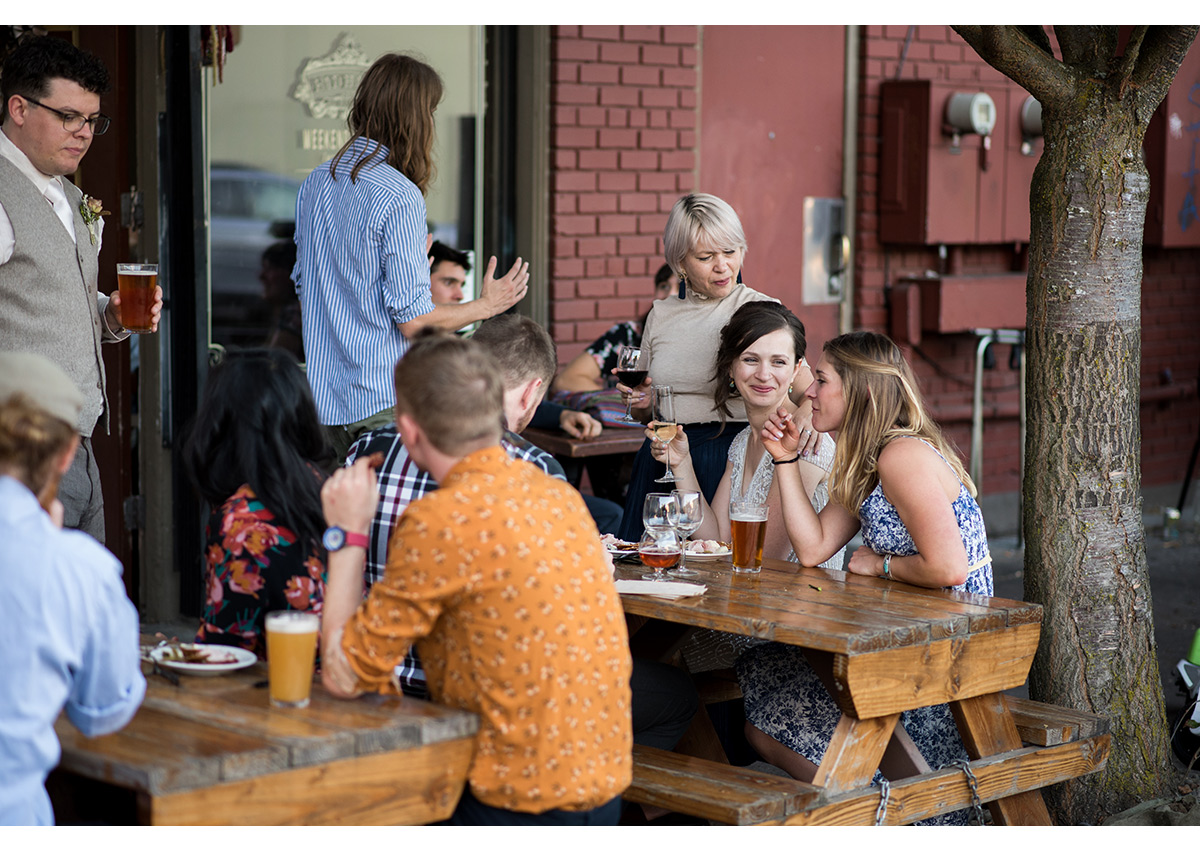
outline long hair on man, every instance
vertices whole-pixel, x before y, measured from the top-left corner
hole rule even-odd
[[[441,77],[431,66],[409,55],[391,52],[378,58],[365,73],[356,90],[347,117],[351,138],[330,162],[330,174],[336,179],[336,168],[342,157],[359,136],[373,141],[351,169],[351,181],[356,180],[360,170],[375,157],[381,145],[387,148],[387,163],[404,175],[425,195],[435,175],[432,152],[435,132],[434,113],[443,95],[444,87]]]

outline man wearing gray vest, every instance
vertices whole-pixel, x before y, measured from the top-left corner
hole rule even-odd
[[[90,438],[98,421],[108,430],[108,416],[101,342],[116,342],[130,335],[121,324],[119,295],[106,296],[97,292],[98,256],[103,222],[96,207],[65,176],[75,173],[94,136],[106,132],[110,120],[99,112],[101,94],[109,88],[108,74],[100,60],[63,40],[48,36],[27,36],[4,62],[0,82],[4,110],[0,130],[0,350],[37,352],[57,363],[82,392],[85,400],[77,425],[82,438],[74,462],[59,484],[59,497],[64,507],[64,526],[81,529],[103,543],[104,521],[100,482]],[[156,330],[163,295],[157,290],[152,322]]]

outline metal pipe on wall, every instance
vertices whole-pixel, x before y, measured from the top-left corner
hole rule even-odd
[[[857,141],[859,85],[859,26],[850,24],[846,27],[845,40],[844,95],[843,162],[842,188],[844,203],[843,229],[850,248],[842,283],[842,300],[839,307],[839,333],[847,333],[853,329],[855,273],[857,190]]]

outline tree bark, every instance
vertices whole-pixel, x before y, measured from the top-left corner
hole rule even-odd
[[[1162,33],[1137,32],[1131,57],[1113,56],[1116,28],[1078,27],[1056,31],[1066,61],[1055,62],[1037,38],[1014,27],[963,27],[962,35],[988,62],[1023,85],[1043,103],[1044,151],[1032,181],[1030,265],[1027,283],[1027,430],[1024,478],[1025,596],[1044,607],[1042,638],[1029,680],[1032,698],[1102,714],[1112,721],[1113,745],[1106,771],[1045,790],[1047,803],[1059,824],[1096,824],[1106,816],[1162,794],[1173,779],[1157,661],[1141,508],[1140,441],[1140,301],[1143,226],[1150,184],[1140,149],[1152,110],[1164,96],[1196,28],[1162,28]],[[1132,82],[1152,77],[1160,94]],[[1157,67],[1142,67],[1149,55]]]

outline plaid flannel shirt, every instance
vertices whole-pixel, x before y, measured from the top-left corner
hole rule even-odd
[[[369,534],[370,544],[367,551],[364,594],[371,585],[383,577],[386,565],[390,533],[410,502],[437,488],[437,482],[427,473],[420,470],[407,452],[394,424],[372,430],[359,437],[348,451],[344,466],[351,466],[357,458],[382,453],[385,461],[376,472],[380,496]],[[552,477],[566,481],[566,476],[559,462],[551,455],[515,433],[505,429],[500,442],[510,457],[530,462]],[[407,695],[427,699],[429,695],[423,668],[413,645],[395,671],[402,692]]]

